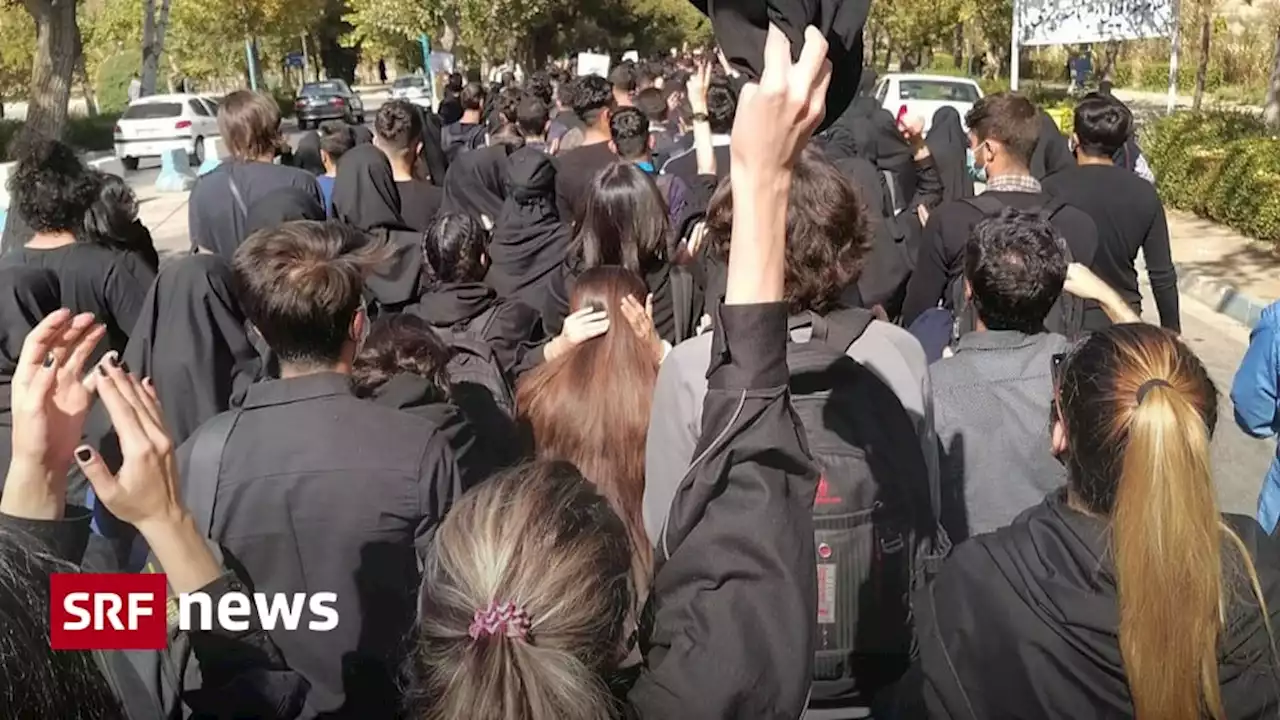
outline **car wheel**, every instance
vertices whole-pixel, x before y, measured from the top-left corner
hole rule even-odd
[[[123,166],[127,171],[137,171],[139,164],[139,158],[133,157],[125,157],[121,158]]]
[[[194,150],[191,157],[191,164],[195,166],[203,165],[205,158],[205,152],[204,137],[196,137],[194,145]]]

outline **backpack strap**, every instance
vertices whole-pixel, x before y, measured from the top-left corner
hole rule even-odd
[[[238,209],[241,215],[247,219],[248,215],[248,210],[247,205],[234,178],[234,174],[231,169],[232,165],[228,164],[228,168],[226,172],[229,190]]]
[[[1039,208],[1038,214],[1041,220],[1049,223],[1063,209],[1067,206],[1067,203],[1059,197],[1051,197],[1049,201]]]
[[[994,217],[999,215],[1007,206],[997,198],[987,194],[982,194],[974,197],[964,198],[961,201],[976,209],[986,217]]]
[[[223,455],[230,435],[242,414],[242,410],[234,410],[217,416],[207,423],[196,436],[191,453],[183,500],[204,537],[210,537],[211,527]]]
[[[689,337],[692,330],[693,276],[686,270],[679,267],[673,267],[670,272],[672,287],[672,297],[675,328],[674,336],[675,340],[674,344],[678,344]]]
[[[811,312],[790,318],[788,324],[789,331],[808,326],[812,327],[811,342],[819,342],[843,355],[864,333],[874,319],[872,311],[859,308],[843,308],[824,316]]]

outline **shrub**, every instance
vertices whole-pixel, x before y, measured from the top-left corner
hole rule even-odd
[[[63,135],[63,140],[76,149],[85,152],[113,150],[114,146],[114,127],[120,115],[113,113],[90,118],[73,116],[68,118],[67,125]],[[14,120],[1,120],[0,125],[0,158],[8,158],[9,146],[23,126],[23,122]]]
[[[295,93],[290,89],[276,86],[278,87],[272,87],[270,91],[278,106],[282,118],[292,118],[295,114]]]
[[[139,51],[122,51],[104,60],[98,69],[96,93],[100,111],[104,113],[120,113],[128,106],[128,88],[134,73],[141,71],[141,56]]]
[[[1268,133],[1258,116],[1247,112],[1213,111],[1200,113],[1178,113],[1150,124],[1144,130],[1142,138],[1143,151],[1156,173],[1158,189],[1165,203],[1227,225],[1248,236],[1275,243],[1280,241],[1280,141]]]

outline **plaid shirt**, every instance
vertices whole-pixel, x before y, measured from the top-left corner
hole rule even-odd
[[[1040,181],[1029,175],[1001,175],[988,180],[985,191],[996,192],[1018,192],[1039,194],[1043,191]]]

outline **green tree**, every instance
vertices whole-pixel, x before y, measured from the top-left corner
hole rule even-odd
[[[35,26],[30,16],[22,7],[0,5],[0,116],[2,116],[3,99],[23,96],[31,78],[31,71],[35,48]]]

